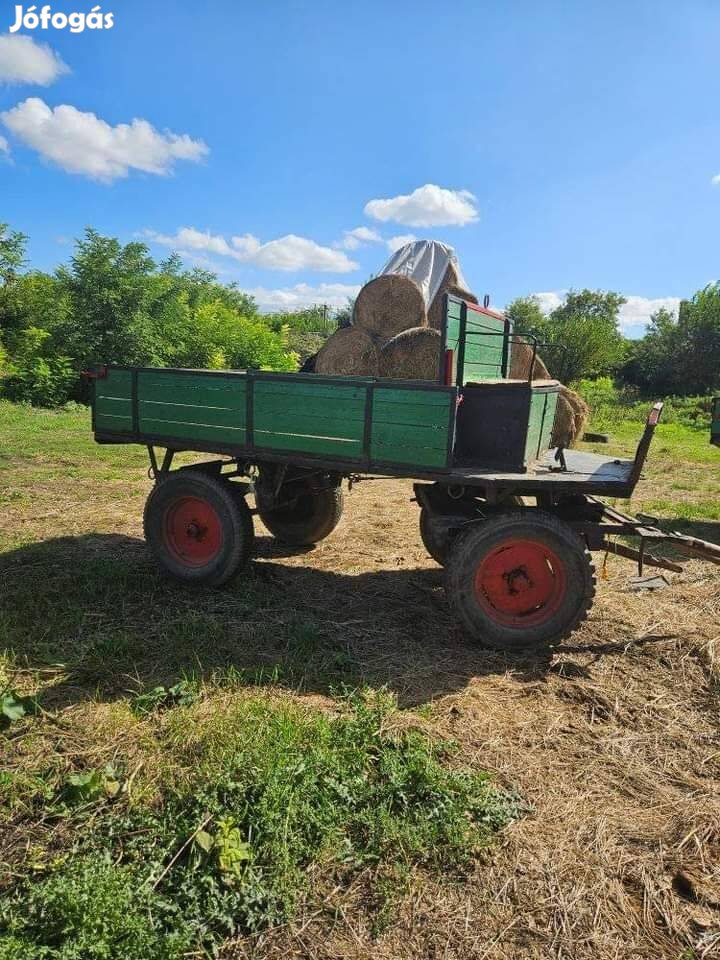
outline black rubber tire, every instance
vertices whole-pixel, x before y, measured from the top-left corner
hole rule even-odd
[[[431,558],[435,560],[440,566],[446,566],[452,546],[452,539],[440,538],[433,529],[430,522],[431,514],[425,507],[421,507],[419,525],[422,542]],[[524,501],[519,497],[510,497],[506,503],[522,506]],[[468,513],[468,520],[472,519],[472,514]]]
[[[419,525],[421,538],[427,552],[439,565],[445,566],[450,552],[450,545],[445,538],[437,536],[431,525],[431,521],[432,513],[424,507],[421,507]]]
[[[472,526],[458,537],[453,544],[446,571],[446,586],[451,608],[467,632],[485,646],[508,651],[544,647],[565,638],[586,618],[594,599],[596,580],[592,558],[584,542],[570,526],[550,513],[533,508],[504,513],[495,518]],[[542,622],[511,625],[492,615],[481,605],[476,589],[475,578],[481,562],[496,548],[505,542],[518,539],[536,542],[550,549],[561,564],[564,583],[555,611],[550,611]]]
[[[340,485],[313,493],[303,494],[291,505],[272,510],[258,509],[259,516],[272,535],[279,540],[292,545],[312,545],[324,539],[332,533],[341,519],[344,503],[343,493]]]
[[[182,469],[171,473],[155,485],[146,502],[143,519],[145,539],[156,560],[165,573],[185,582],[219,587],[235,576],[249,561],[253,552],[254,534],[252,516],[244,498],[234,496],[231,484],[199,471]],[[169,511],[185,498],[203,501],[216,517],[221,541],[216,554],[208,558],[207,562],[185,562],[169,541],[167,530]]]

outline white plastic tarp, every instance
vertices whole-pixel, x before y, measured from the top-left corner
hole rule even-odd
[[[429,308],[441,285],[449,264],[453,265],[458,277],[458,285],[464,289],[469,289],[463,275],[454,249],[438,241],[418,240],[405,245],[394,252],[381,271],[381,275],[388,274],[396,274],[410,277],[418,284],[425,300],[426,307]]]

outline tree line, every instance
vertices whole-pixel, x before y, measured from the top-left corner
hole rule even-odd
[[[334,322],[320,307],[289,314],[261,314],[253,298],[232,284],[221,284],[215,274],[202,269],[185,269],[176,254],[157,264],[143,242],[125,244],[90,229],[75,244],[70,260],[51,273],[26,268],[26,237],[0,223],[0,370],[3,374],[0,389],[7,398],[48,406],[84,399],[87,386],[80,373],[105,362],[130,365],[241,369],[249,367],[288,371],[296,370],[304,354],[320,343]]]
[[[639,396],[678,396],[701,395],[720,390],[720,284],[714,282],[696,292],[691,299],[681,301],[677,318],[664,308],[652,315],[644,337],[634,340],[623,337],[619,322],[619,312],[626,299],[616,292],[585,290],[569,292],[562,303],[548,314],[542,312],[539,301],[532,297],[515,299],[507,309],[516,333],[533,334],[539,342],[539,353],[546,358],[552,373],[567,383],[602,377],[613,377],[620,387],[632,388]]]
[[[249,367],[289,371],[317,349],[337,322],[348,322],[351,306],[330,317],[322,306],[289,313],[262,314],[251,296],[202,268],[185,269],[177,254],[157,263],[143,242],[124,244],[89,228],[75,244],[69,260],[50,273],[26,268],[26,236],[0,223],[0,392],[7,398],[48,406],[86,398],[82,371],[104,363],[155,366],[243,369]],[[612,291],[572,290],[558,307],[546,315],[534,297],[515,299],[507,309],[517,334],[533,334],[552,373],[566,382],[609,376],[640,395],[678,395],[705,394],[720,389],[720,285],[712,283],[681,303],[677,318],[662,309],[653,316],[644,338],[629,341],[621,332],[618,315],[625,298]]]

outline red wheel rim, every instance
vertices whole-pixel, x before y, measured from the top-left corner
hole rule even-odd
[[[197,567],[207,564],[217,556],[222,548],[223,538],[221,521],[216,511],[209,502],[197,497],[188,496],[176,499],[166,510],[164,520],[164,537],[166,545],[175,558],[188,566]]]
[[[547,621],[557,612],[566,594],[567,581],[564,563],[553,550],[541,541],[524,539],[508,539],[495,546],[481,561],[475,575],[475,594],[481,608],[495,620],[504,625],[521,628],[536,626]]]

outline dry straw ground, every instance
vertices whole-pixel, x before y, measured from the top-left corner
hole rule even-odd
[[[458,763],[492,771],[501,782],[519,790],[532,809],[487,853],[468,884],[416,872],[385,932],[373,934],[362,904],[367,895],[362,875],[342,898],[328,889],[335,910],[323,909],[322,892],[292,924],[228,946],[224,957],[443,958],[450,960],[590,960],[695,960],[720,956],[720,597],[717,569],[694,561],[663,591],[652,595],[627,592],[630,563],[611,557],[590,621],[550,656],[505,657],[469,643],[448,616],[440,570],[423,551],[409,482],[364,481],[351,492],[342,525],[331,538],[307,553],[289,555],[259,529],[258,557],[249,576],[264,600],[249,609],[241,584],[204,600],[158,582],[139,539],[142,502],[148,488],[140,451],[101,451],[81,441],[83,420],[76,416],[37,431],[3,454],[3,600],[7,608],[35,579],[39,597],[54,587],[59,597],[89,567],[98,568],[76,631],[76,649],[59,652],[47,630],[42,603],[27,623],[27,650],[16,648],[14,682],[45,689],[47,708],[61,710],[62,725],[29,743],[29,752],[91,757],[96,764],[143,748],[129,727],[119,732],[112,719],[132,687],[172,679],[188,664],[202,671],[209,683],[217,668],[276,668],[302,662],[302,670],[280,672],[274,695],[302,699],[320,709],[333,709],[330,681],[388,687],[398,695],[406,722],[459,743]],[[690,508],[718,496],[719,464],[683,462],[662,432],[637,504],[677,500]],[[120,568],[141,574],[145,599],[118,600],[108,581]],[[299,651],[287,624],[312,623],[312,636]],[[100,623],[107,633],[106,654],[82,646]],[[5,834],[2,861],[11,847],[29,849],[32,838]],[[110,651],[121,641],[129,645],[119,673]],[[693,528],[720,541],[720,522]],[[48,541],[36,557],[32,543]]]

